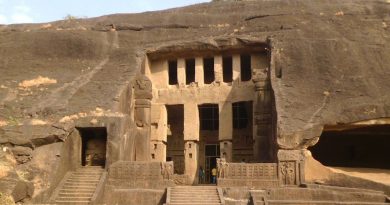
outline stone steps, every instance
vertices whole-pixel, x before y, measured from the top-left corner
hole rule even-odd
[[[90,203],[104,170],[100,167],[84,167],[70,173],[63,181],[60,186],[54,200],[55,204],[69,204],[82,205]]]
[[[269,204],[297,204],[320,205],[336,204],[345,205],[389,205],[387,197],[383,192],[363,189],[351,188],[338,187],[326,186],[322,186],[312,185],[314,186],[298,187],[284,187],[274,188],[262,191],[252,191],[251,194],[253,202],[258,205]]]
[[[350,191],[352,190],[334,190],[318,188],[313,189],[311,188],[303,188],[295,187],[293,188],[286,187],[282,188],[273,189],[269,190],[267,194],[267,199],[272,200],[293,200],[298,199],[308,201],[310,200],[325,201],[331,200],[336,201],[350,201],[371,202],[386,202],[386,196],[382,193],[367,192],[363,191],[356,190]]]
[[[169,196],[169,203],[167,200],[167,205],[222,205],[221,200],[216,186],[178,186],[170,189]]]
[[[346,201],[342,202],[338,201],[314,201],[296,200],[267,200],[267,204],[270,205],[282,205],[286,204],[286,205],[290,204],[299,205],[297,204],[312,205],[389,205],[389,203],[382,202],[384,203],[376,202],[370,202],[350,201]]]

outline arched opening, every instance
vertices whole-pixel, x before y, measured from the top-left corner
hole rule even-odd
[[[390,169],[390,125],[351,125],[349,126],[326,126],[323,132],[318,143],[314,146],[310,148],[314,158],[327,166],[336,167],[348,167],[371,168]]]

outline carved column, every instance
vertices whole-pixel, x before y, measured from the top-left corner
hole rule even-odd
[[[254,112],[253,137],[254,142],[253,146],[254,154],[254,160],[258,162],[265,162],[270,160],[270,150],[271,142],[270,144],[271,124],[271,113],[270,94],[269,87],[268,78],[267,74],[265,70],[254,70],[253,81],[255,84]]]
[[[184,105],[184,139],[185,145],[184,149],[185,154],[184,158],[185,162],[185,174],[189,176],[189,183],[192,184],[196,183],[198,175],[197,172],[198,168],[199,152],[199,117],[198,108],[196,103],[188,103]]]
[[[233,69],[233,80],[234,82],[238,82],[240,81],[240,77],[241,63],[240,55],[233,55],[232,59]]]
[[[222,61],[222,56],[215,56],[214,59],[214,68],[215,78],[215,82],[223,82],[223,72],[222,63],[223,59]]]
[[[151,108],[151,138],[150,147],[151,153],[150,153],[152,162],[153,161],[164,162],[166,161],[166,156],[167,134],[167,111],[165,105],[159,104],[153,104]]]
[[[225,158],[227,162],[231,162],[232,160],[232,154],[233,126],[233,118],[232,107],[232,103],[227,101],[219,104],[219,131],[220,151],[221,157]]]
[[[185,86],[186,84],[186,80],[185,59],[178,59],[177,64],[177,77],[179,86]]]
[[[184,151],[185,157],[185,174],[189,176],[189,183],[192,184],[196,184],[198,181],[198,176],[197,172],[198,168],[199,150],[199,141],[194,141],[190,140],[192,141],[185,141],[185,147]]]
[[[134,150],[135,148],[136,161],[150,161],[151,157],[150,156],[150,143],[151,127],[150,129],[151,123],[151,109],[152,89],[152,85],[150,80],[145,76],[141,75],[136,77],[134,86],[135,92],[135,106],[134,117],[137,129],[136,130],[135,141]]]
[[[198,86],[203,86],[204,84],[204,71],[203,62],[203,58],[199,58],[199,57],[195,59],[195,82],[197,82]]]

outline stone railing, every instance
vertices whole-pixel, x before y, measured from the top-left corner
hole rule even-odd
[[[109,169],[108,174],[108,185],[113,186],[117,188],[164,188],[168,186],[173,185],[173,162],[143,162],[123,161],[119,161],[112,164]]]
[[[261,188],[274,187],[279,186],[278,169],[278,163],[227,163],[222,159],[218,159],[218,185],[223,187],[234,186],[243,186]]]
[[[222,159],[217,159],[218,173],[218,185],[223,187],[234,186],[243,186],[259,188],[263,188],[287,185],[298,185],[305,184],[304,163],[305,163],[303,151],[299,150],[278,150],[278,163],[229,163]]]

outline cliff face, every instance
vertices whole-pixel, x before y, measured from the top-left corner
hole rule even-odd
[[[227,45],[244,45],[264,42],[270,45],[272,58],[270,71],[272,88],[274,92],[277,117],[278,147],[289,149],[304,148],[316,142],[324,124],[347,123],[371,119],[389,117],[390,97],[388,93],[390,86],[390,15],[390,1],[309,1],[281,0],[279,1],[219,1],[163,11],[134,14],[118,14],[95,18],[53,22],[46,24],[12,25],[0,26],[0,144],[35,148],[56,142],[61,142],[62,136],[67,136],[71,132],[66,128],[69,121],[100,113],[126,113],[126,95],[130,83],[141,67],[146,53],[155,53],[203,48],[218,50]],[[46,126],[49,133],[36,135],[48,143],[36,144],[27,130],[38,125]]]
[[[345,123],[388,116],[389,99],[386,91],[389,87],[387,66],[389,62],[389,15],[390,3],[385,1],[356,1],[352,2],[338,1],[327,2],[319,1],[217,1],[215,2],[157,12],[151,12],[136,14],[120,14],[87,19],[54,22],[47,24],[13,25],[0,27],[0,53],[1,87],[0,91],[2,124],[20,124],[30,117],[53,123],[65,116],[81,112],[89,112],[98,107],[106,109],[116,110],[117,100],[132,77],[139,69],[146,50],[157,50],[167,44],[176,45],[178,50],[184,45],[190,48],[194,45],[218,49],[218,38],[231,39],[244,36],[259,40],[271,39],[273,62],[272,71],[272,87],[275,93],[278,121],[279,144],[283,147],[290,148],[301,146],[311,138],[318,136],[323,124]],[[36,86],[20,86],[22,81],[35,79],[39,76],[55,79],[55,83]],[[108,32],[114,27],[116,31]]]

